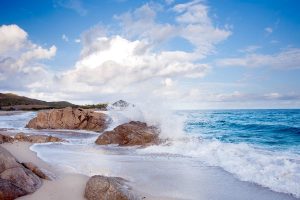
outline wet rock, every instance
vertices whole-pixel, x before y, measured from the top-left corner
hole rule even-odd
[[[53,175],[49,172],[46,171],[46,170],[38,168],[36,165],[31,162],[25,162],[27,163],[22,163],[24,167],[25,167],[30,170],[39,177],[43,179],[49,180],[53,180],[54,179],[54,175]]]
[[[8,143],[12,143],[14,140],[12,137],[4,134],[0,134],[0,144],[10,142]]]
[[[15,141],[25,142],[35,143],[39,143],[56,142],[64,142],[66,141],[62,139],[57,137],[45,135],[30,135],[28,136],[23,133],[19,133],[14,136]]]
[[[29,122],[26,126],[27,128],[40,129],[78,129],[96,131],[100,132],[107,128],[108,118],[105,114],[97,112],[88,109],[74,108],[69,107],[62,109],[54,109],[46,111],[42,111],[38,113],[37,117],[29,121]]]
[[[32,193],[38,189],[42,184],[42,183],[39,177],[19,163],[7,150],[0,146],[0,199],[14,199],[21,196]]]
[[[117,177],[109,177],[98,175],[91,177],[86,184],[85,193],[84,195],[86,199],[91,200],[125,200],[134,199],[134,196],[127,185],[125,184],[125,180],[121,178]]]
[[[136,121],[131,121],[133,122],[123,124],[118,126],[114,129],[111,131],[107,131],[100,135],[95,142],[97,144],[101,145],[114,144],[118,144],[122,146],[144,145],[158,144],[159,142],[158,133],[158,129],[152,126],[147,126],[147,124],[145,123],[140,122]]]

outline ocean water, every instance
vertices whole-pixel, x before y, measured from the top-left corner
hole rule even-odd
[[[127,179],[134,188],[144,194],[150,194],[158,199],[223,199],[227,200],[236,199],[295,199],[300,198],[300,110],[210,110],[180,111],[159,115],[152,115],[153,111],[129,110],[105,112],[112,118],[111,129],[120,124],[133,120],[141,120],[156,125],[160,125],[162,130],[161,137],[169,138],[168,142],[157,146],[151,146],[146,148],[130,147],[118,147],[114,145],[102,146],[93,144],[99,133],[85,131],[47,130],[35,131],[24,128],[25,124],[36,114],[32,112],[9,116],[0,116],[0,128],[9,128],[12,133],[21,131],[33,134],[50,134],[59,136],[69,140],[69,143],[34,144],[31,148],[42,159],[68,172],[74,172],[89,175],[101,174],[112,176],[120,176]]]

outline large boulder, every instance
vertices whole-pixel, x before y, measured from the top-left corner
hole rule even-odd
[[[44,111],[39,112],[37,116],[33,119],[29,121],[29,122],[26,126],[27,128],[40,129],[80,129],[87,130],[103,132],[107,128],[108,120],[107,115],[87,109],[75,108],[68,107],[63,109],[55,109]]]
[[[158,133],[158,129],[155,127],[151,126],[147,126],[147,124],[145,123],[140,122],[136,121],[131,121],[131,122],[120,125],[115,128],[111,131],[107,131],[100,135],[95,142],[97,144],[102,145],[113,144],[117,144],[123,146],[144,145],[148,145],[155,144],[159,143]]]
[[[125,180],[121,178],[117,177],[108,177],[99,175],[95,175],[90,178],[87,183],[86,186],[84,195],[86,199],[91,200],[125,200],[134,199],[134,197],[128,186],[125,184]]]
[[[66,141],[60,138],[54,136],[42,135],[28,135],[28,136],[23,133],[19,133],[15,135],[14,140],[17,141],[23,142],[38,143],[56,142],[66,142]]]
[[[17,161],[7,150],[0,146],[0,199],[10,200],[28,194],[32,193],[38,189],[42,184],[40,178],[33,173],[33,172],[26,168]]]

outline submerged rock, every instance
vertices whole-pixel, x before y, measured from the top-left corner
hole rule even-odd
[[[86,109],[68,107],[63,109],[55,109],[44,111],[39,112],[37,116],[31,120],[29,122],[26,126],[27,128],[40,129],[78,129],[96,131],[100,131],[98,132],[104,131],[107,127],[107,121],[108,117],[105,114]]]
[[[0,199],[10,200],[28,194],[35,192],[42,184],[42,183],[39,177],[19,163],[7,150],[0,146]]]
[[[147,126],[147,124],[145,123],[140,122],[136,121],[131,121],[131,122],[120,125],[115,128],[111,131],[107,131],[100,135],[95,142],[97,144],[101,145],[114,144],[118,144],[123,146],[144,145],[158,144],[159,142],[158,133],[158,129],[155,127],[151,126]]]
[[[124,179],[117,177],[108,177],[99,175],[95,175],[90,178],[86,184],[85,193],[84,195],[86,199],[91,200],[125,200],[134,199],[134,197],[130,190],[128,186],[126,186],[125,181]]]
[[[66,141],[62,139],[57,137],[45,135],[28,135],[28,136],[23,133],[19,133],[14,136],[15,141],[17,141],[26,142],[35,143],[39,143],[56,142],[64,142]]]

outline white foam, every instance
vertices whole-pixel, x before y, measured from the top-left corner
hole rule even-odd
[[[153,125],[159,127],[161,131],[160,136],[162,138],[176,138],[183,137],[185,133],[184,134],[183,128],[184,122],[184,118],[180,117],[181,116],[176,115],[170,110],[161,108],[157,109],[153,105],[153,104],[145,106],[141,106],[143,105],[127,107],[122,110],[110,110],[106,112],[112,119],[112,122],[108,129],[110,130],[121,124],[130,122],[131,121],[138,121],[145,122],[149,125]]]
[[[7,128],[20,129],[20,130],[24,129],[24,128],[30,119],[34,118],[36,116],[36,112],[24,112],[20,113],[11,115],[0,115],[0,128]]]
[[[138,151],[142,154],[150,154],[156,153],[171,154],[177,154],[194,157],[204,162],[208,165],[221,167],[227,171],[233,174],[241,180],[253,182],[271,189],[274,191],[292,194],[300,198],[300,155],[294,154],[290,152],[274,152],[267,150],[255,148],[245,144],[241,144],[223,143],[219,141],[200,141],[197,139],[190,139],[189,141],[185,140],[177,140],[171,145],[152,146]]]

